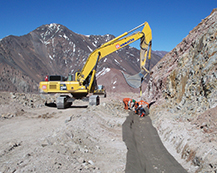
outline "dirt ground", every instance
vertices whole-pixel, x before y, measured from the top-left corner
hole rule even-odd
[[[127,150],[132,149],[125,145],[127,133],[129,141],[132,139],[132,145],[137,139],[139,145],[147,144],[154,153],[159,156],[159,150],[155,150],[148,141],[155,140],[158,136],[155,128],[150,127],[151,134],[145,134],[153,137],[143,141],[138,140],[136,136],[146,129],[141,127],[139,119],[135,119],[134,127],[137,126],[135,136],[129,136],[132,132],[125,132],[125,138],[123,142],[122,129],[129,129],[131,125],[128,120],[132,118],[128,110],[124,110],[122,101],[123,95],[131,98],[133,94],[122,94],[110,93],[107,98],[100,98],[100,106],[88,106],[88,100],[76,100],[70,108],[62,110],[55,108],[53,102],[55,99],[56,95],[51,96],[14,93],[4,92],[0,93],[0,147],[0,173],[15,172],[79,172],[86,173],[91,172],[114,173],[129,172],[134,172],[134,167],[129,166],[132,160],[128,156]],[[152,159],[150,167],[158,173],[157,166],[160,170],[165,171],[165,165],[159,166],[156,161],[156,166],[152,167],[154,157],[150,157],[144,150],[140,159],[142,160],[146,157]],[[175,166],[179,166],[164,148],[162,151]],[[144,118],[142,122],[151,123],[150,119]],[[148,168],[147,170],[141,170],[141,172],[150,172]],[[132,151],[136,153],[139,146]],[[150,163],[146,158],[146,166]],[[47,106],[43,105],[47,100]],[[161,164],[166,162],[162,160]],[[139,159],[137,163],[141,163]],[[146,141],[149,143],[144,143]]]
[[[128,112],[123,110],[122,103],[117,101],[109,102],[110,98],[105,99],[101,97],[101,104],[97,106],[88,107],[88,101],[75,101],[71,108],[63,110],[59,110],[54,107],[43,106],[40,101],[36,104],[38,98],[31,97],[29,100],[27,95],[20,95],[8,93],[3,93],[1,96],[0,140],[0,172],[87,172],[124,172],[126,161],[126,147],[122,139],[122,125],[126,118]],[[24,98],[28,101],[21,104]],[[33,103],[32,108],[30,103]]]

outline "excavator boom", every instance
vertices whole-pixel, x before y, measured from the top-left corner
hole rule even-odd
[[[86,62],[78,78],[80,82],[83,82],[87,77],[100,60],[106,56],[140,39],[141,39],[140,47],[144,53],[143,57],[140,56],[140,66],[141,70],[144,70],[145,68],[146,59],[148,47],[150,47],[152,38],[152,35],[151,30],[149,25],[146,21],[145,23],[133,29],[128,32],[126,32],[104,44],[100,47],[91,53]],[[128,34],[143,26],[144,26],[143,30],[140,32],[135,33],[130,35]],[[149,60],[151,57],[151,50],[150,48],[149,55]]]

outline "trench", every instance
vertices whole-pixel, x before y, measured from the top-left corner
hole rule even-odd
[[[123,140],[127,147],[127,151],[125,171],[127,173],[163,173],[161,172],[168,173],[183,173],[187,172],[173,157],[166,149],[162,143],[158,135],[156,128],[153,127],[151,120],[149,116],[139,118],[139,116],[133,112],[130,112],[128,116],[122,126]]]

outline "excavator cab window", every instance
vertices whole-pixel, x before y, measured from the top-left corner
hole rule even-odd
[[[68,79],[66,77],[59,75],[49,75],[48,77],[48,74],[45,78],[45,81],[65,81]]]
[[[80,73],[80,71],[76,71],[78,72],[75,72],[74,79],[76,81],[78,81],[78,77]]]
[[[102,85],[98,85],[98,88],[96,89],[100,90],[104,89],[104,86]]]

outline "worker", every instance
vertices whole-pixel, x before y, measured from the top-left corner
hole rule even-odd
[[[133,98],[132,100],[128,102],[128,104],[131,110],[135,105],[136,102]],[[132,102],[132,107],[131,105]]]
[[[142,100],[138,102],[135,104],[135,113],[140,115],[140,117],[142,117],[149,114],[149,104],[146,102]]]
[[[127,110],[133,108],[135,105],[135,100],[133,99],[128,98],[124,98],[123,101],[125,108],[123,108]],[[131,108],[131,103],[133,103],[132,106]]]
[[[136,108],[140,105],[143,106],[147,105],[148,109],[149,107],[149,103],[146,102],[142,100],[138,101],[140,102],[135,102],[139,104],[135,104],[135,108]]]
[[[137,105],[139,106],[135,109],[135,113],[140,115],[140,117],[144,117],[144,116],[149,114],[149,111],[147,105],[145,105],[145,109],[142,105]]]

